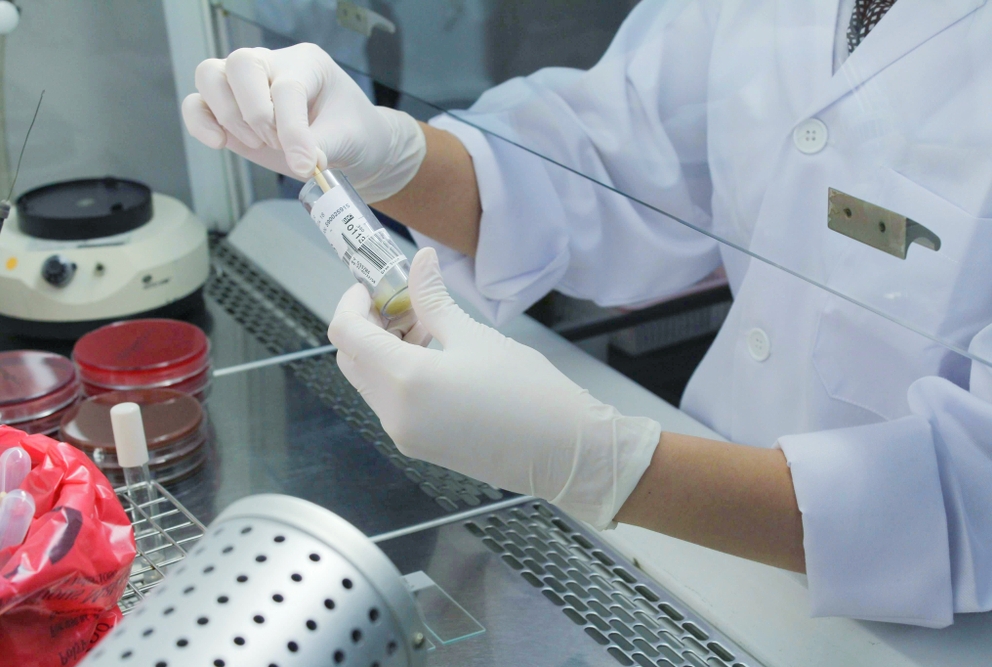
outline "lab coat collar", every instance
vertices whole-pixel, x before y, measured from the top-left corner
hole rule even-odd
[[[799,120],[813,116],[928,40],[985,4],[988,0],[898,0],[878,24],[836,72],[832,74],[833,42],[838,20],[846,20],[850,17],[838,17],[838,1],[816,2],[815,19],[816,25],[823,29],[814,30],[811,50],[817,61],[813,73],[832,72],[824,85],[815,85],[812,90],[814,102],[799,116]],[[792,6],[790,13],[803,13],[800,7],[807,4],[785,0],[784,6]]]

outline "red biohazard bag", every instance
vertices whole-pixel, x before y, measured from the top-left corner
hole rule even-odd
[[[106,478],[80,450],[42,435],[30,435],[0,424],[0,452],[19,445],[31,458],[32,470],[20,488],[31,494],[37,506],[33,521],[23,544],[0,551],[0,562],[10,556],[0,570],[0,667],[69,667],[80,660],[93,644],[122,618],[116,604],[125,588],[136,550],[130,521]]]

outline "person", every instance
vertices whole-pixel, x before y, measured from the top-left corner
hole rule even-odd
[[[992,609],[992,305],[992,6],[969,0],[820,0],[808,3],[645,0],[633,10],[600,62],[587,72],[553,68],[507,82],[484,94],[469,111],[420,124],[398,110],[374,107],[330,57],[306,43],[277,51],[250,49],[202,63],[182,111],[190,134],[214,148],[224,147],[273,170],[304,178],[318,165],[340,166],[365,199],[413,228],[422,248],[411,265],[410,288],[414,309],[442,349],[416,347],[383,331],[360,285],[344,294],[328,330],[342,371],[363,395],[401,451],[516,492],[541,496],[602,530],[619,520],[807,575],[812,613],[941,627],[953,623],[953,613]],[[664,432],[654,420],[621,414],[567,378],[542,356],[466,315],[448,295],[442,276],[498,324],[521,312],[552,288],[606,305],[643,304],[699,279],[723,264],[736,299],[721,331],[689,384],[681,408],[729,440],[721,442]],[[920,221],[944,241],[938,252],[914,246],[902,260],[827,229],[827,191],[831,186]],[[705,233],[662,219],[661,209]]]

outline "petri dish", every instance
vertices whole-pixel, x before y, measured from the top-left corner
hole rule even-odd
[[[211,366],[208,362],[207,367],[199,373],[190,377],[166,384],[159,385],[158,388],[170,389],[191,395],[202,403],[206,400],[211,381]],[[107,386],[95,383],[84,381],[82,383],[83,395],[92,396],[112,391],[125,390],[146,387]]]
[[[62,418],[70,411],[77,401],[73,400],[69,405],[51,414],[35,419],[10,424],[12,427],[30,434],[41,434],[51,436],[57,436]]]
[[[123,474],[116,456],[110,413],[112,406],[125,402],[133,402],[140,405],[149,453],[149,468],[154,478],[161,483],[177,481],[196,470],[205,460],[206,427],[203,409],[194,397],[171,389],[154,388],[107,392],[87,398],[71,408],[62,418],[59,433],[61,439],[85,452],[108,477],[112,483],[123,483]]]
[[[79,393],[79,384],[75,368],[70,360],[60,355],[41,351],[27,350],[0,352],[0,422],[22,428],[18,425],[49,417],[69,406],[77,400]]]
[[[210,344],[204,332],[196,326],[182,321],[166,319],[141,319],[114,323],[90,332],[77,341],[72,354],[81,379],[90,384],[105,387],[151,387],[168,386],[202,373],[209,365]]]

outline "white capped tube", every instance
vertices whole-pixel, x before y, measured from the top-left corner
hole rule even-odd
[[[121,466],[128,495],[135,504],[147,512],[152,512],[151,506],[158,496],[154,489],[148,464],[149,458],[145,433],[139,405],[129,402],[112,406],[110,413],[118,462]]]
[[[130,402],[117,404],[111,408],[110,413],[117,457],[119,463],[122,468],[140,467],[148,463],[149,458],[146,438],[139,406],[135,403]]]

